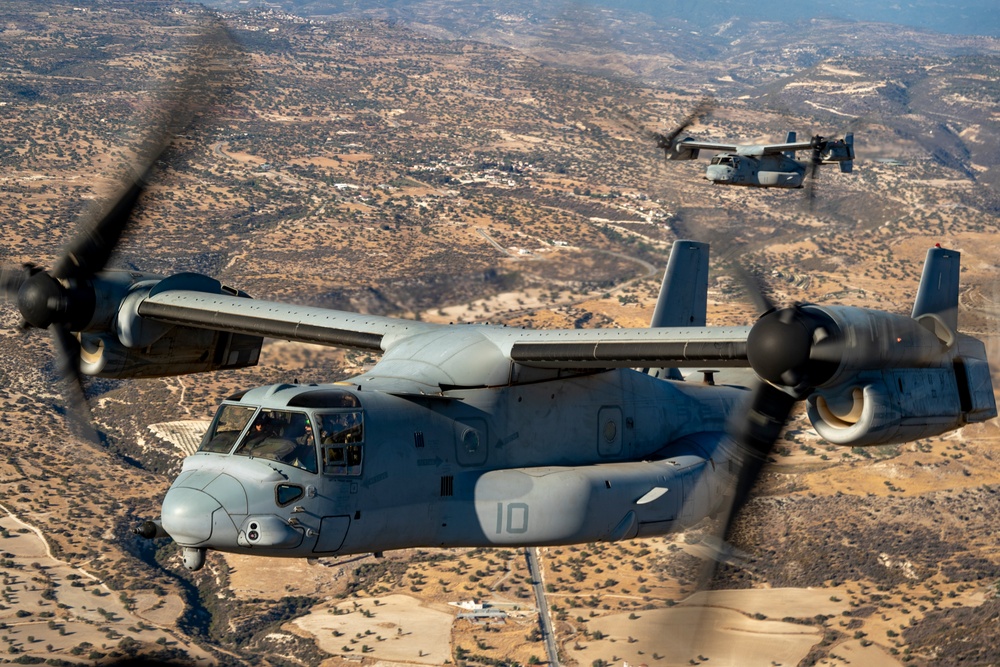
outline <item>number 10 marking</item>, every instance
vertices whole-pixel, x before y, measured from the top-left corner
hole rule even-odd
[[[506,513],[504,511],[504,503],[497,503],[497,514],[496,533],[522,534],[527,532],[528,528],[529,506],[525,503],[511,503],[507,504]]]

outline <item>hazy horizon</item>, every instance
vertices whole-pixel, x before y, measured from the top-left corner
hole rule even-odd
[[[914,0],[904,3],[873,3],[862,0],[779,0],[766,3],[748,3],[743,0],[716,0],[711,3],[687,0],[567,0],[533,8],[542,13],[559,13],[575,9],[584,10],[596,7],[643,13],[659,21],[682,20],[702,29],[734,19],[754,21],[781,21],[791,23],[812,19],[830,18],[851,21],[888,23],[948,34],[1000,37],[1000,16],[996,0],[959,0],[955,3],[945,3],[932,0]],[[431,4],[428,0],[205,0],[202,4],[217,8],[280,7],[307,16],[356,12],[388,11],[394,13],[406,13],[410,8]],[[482,12],[497,11],[522,11],[530,7],[531,2],[521,5],[515,0],[505,4],[461,2],[464,12],[476,7]]]

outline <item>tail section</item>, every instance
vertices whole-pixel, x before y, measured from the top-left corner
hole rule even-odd
[[[911,317],[932,331],[945,346],[957,352],[952,361],[963,418],[966,423],[985,421],[998,415],[986,349],[983,342],[971,336],[958,333],[958,309],[960,274],[960,252],[936,246],[928,251]]]
[[[678,240],[673,245],[650,326],[654,328],[659,327],[669,327],[692,326],[701,327],[706,326],[709,244],[686,240]]]
[[[854,150],[854,137],[853,133],[846,134],[844,139],[847,149],[848,159],[844,161],[840,162],[840,169],[842,173],[851,173],[853,170],[853,160],[855,155]]]

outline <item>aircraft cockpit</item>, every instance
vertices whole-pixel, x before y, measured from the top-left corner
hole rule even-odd
[[[287,464],[313,473],[317,473],[316,441],[312,421],[309,415],[303,412],[262,408],[241,440],[234,453],[238,456],[248,456],[265,459]]]
[[[287,408],[273,408],[226,402],[219,409],[199,448],[198,452],[259,458],[289,465],[314,474],[320,472],[320,463],[324,474],[339,476],[357,476],[361,474],[364,448],[364,418],[360,403],[354,395],[345,392],[327,390],[322,392],[324,401],[305,393],[291,399]]]
[[[734,167],[736,164],[735,158],[730,155],[717,155],[711,159],[710,165],[721,165],[730,167]]]

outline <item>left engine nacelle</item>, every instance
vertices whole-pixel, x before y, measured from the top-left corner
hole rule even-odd
[[[670,161],[683,160],[694,160],[698,158],[700,151],[696,149],[685,146],[685,143],[693,141],[689,136],[680,142],[676,142],[671,146],[664,150],[665,159]]]
[[[807,414],[818,434],[833,444],[848,446],[865,446],[900,443],[941,434],[975,422],[985,421],[997,415],[997,411],[985,351],[980,341],[963,336],[959,344],[959,353],[950,364],[927,368],[896,368],[861,373],[849,383],[816,391],[808,400]]]

